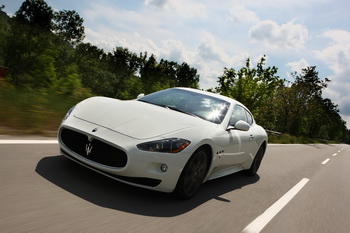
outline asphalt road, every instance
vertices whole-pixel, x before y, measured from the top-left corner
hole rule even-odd
[[[187,201],[180,201],[167,194],[140,189],[123,184],[98,174],[72,162],[59,154],[58,144],[49,144],[10,144],[18,141],[3,141],[0,136],[0,232],[153,232],[274,232],[279,233],[288,232],[299,232],[316,233],[329,232],[346,233],[350,232],[350,145],[269,145],[258,176],[249,178],[242,172],[211,181],[203,185],[195,197]]]

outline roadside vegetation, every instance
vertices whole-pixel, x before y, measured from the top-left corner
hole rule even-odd
[[[38,134],[48,136],[55,136],[58,127],[67,111],[78,102],[88,96],[73,97],[67,98],[44,89],[36,90],[29,88],[18,88],[10,85],[6,85],[6,89],[3,85],[0,89],[0,117],[1,121],[0,126],[0,134]]]
[[[321,139],[315,139],[299,136],[293,136],[288,134],[284,134],[280,135],[270,134],[268,138],[269,142],[269,143],[278,144],[335,144],[340,142],[338,141],[327,140]]]
[[[146,94],[163,89],[177,86],[199,88],[199,76],[196,69],[184,62],[180,64],[176,62],[158,58],[154,55],[141,50],[139,55],[122,47],[117,47],[112,51],[107,52],[90,43],[84,43],[84,21],[75,10],[54,11],[44,0],[25,0],[13,16],[6,15],[5,6],[0,7],[0,133],[54,134],[67,110],[82,99],[92,96],[98,95],[121,99],[134,99],[140,93]],[[301,74],[293,73],[294,82],[289,82],[276,75],[279,68],[265,66],[265,56],[263,56],[255,68],[248,57],[245,67],[238,69],[223,67],[223,74],[218,77],[218,86],[207,90],[231,97],[243,103],[251,110],[259,124],[270,130],[281,132],[282,136],[270,135],[270,141],[279,143],[350,142],[350,133],[340,115],[338,107],[331,100],[322,98],[322,92],[331,80],[319,78],[315,66],[305,67]]]

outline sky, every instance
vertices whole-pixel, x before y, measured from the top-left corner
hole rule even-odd
[[[216,87],[218,78],[223,74],[224,67],[239,69],[245,65],[246,59],[250,58],[255,66],[263,55],[267,56],[266,66],[276,66],[280,77],[294,82],[291,72],[296,72],[300,74],[302,69],[311,66],[315,66],[321,79],[329,78],[331,81],[323,92],[323,97],[330,99],[339,106],[340,114],[350,128],[350,54],[350,0],[215,0],[73,0],[46,0],[47,4],[57,11],[62,10],[76,10],[84,20],[85,32],[86,37],[84,42],[89,42],[106,51],[111,51],[117,47],[124,47],[135,53],[145,52],[156,55],[158,60],[163,59],[174,61],[179,63],[186,62],[192,67],[196,68],[200,77],[200,88],[205,89]],[[1,0],[0,5],[5,5],[4,11],[10,14],[15,14],[24,0]]]

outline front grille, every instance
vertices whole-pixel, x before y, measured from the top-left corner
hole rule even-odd
[[[102,174],[114,179],[128,182],[141,185],[152,187],[154,187],[158,186],[161,182],[161,180],[152,178],[140,177],[127,177],[114,174],[106,172],[106,171],[87,165],[89,164],[85,164],[83,165],[95,171],[98,171]],[[79,161],[73,157],[68,153],[65,150],[61,149],[61,153],[72,160],[78,163],[82,163]]]
[[[89,140],[88,136],[78,132],[65,128],[61,130],[60,136],[61,140],[64,144],[64,145],[77,154],[87,159],[95,162],[101,164],[112,167],[116,167],[120,168],[125,166],[127,162],[127,156],[125,152],[117,148],[103,142],[97,139],[93,139]]]

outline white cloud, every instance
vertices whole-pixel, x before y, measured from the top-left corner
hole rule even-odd
[[[215,40],[214,36],[207,32],[204,32],[204,36],[201,38],[203,38],[200,42],[198,48],[198,54],[201,60],[210,62],[214,62],[225,63],[229,62],[229,58],[225,52],[222,48],[223,47],[218,46]]]
[[[300,74],[302,70],[303,69],[308,67],[309,66],[310,66],[308,62],[303,58],[301,60],[287,63],[286,65],[290,67],[291,68],[291,72],[296,72]]]
[[[191,59],[189,59],[189,64],[197,69],[200,76],[200,87],[204,89],[212,88],[217,86],[217,81],[219,76],[223,75],[224,66],[229,68],[242,66],[245,62],[249,55],[249,54],[245,52],[241,52],[234,56],[229,54],[217,43],[217,39],[213,35],[208,32],[202,32],[202,40],[198,44],[193,54],[191,54]]]
[[[323,49],[314,52],[316,58],[321,60],[333,71],[333,75],[330,77],[331,81],[325,91],[325,96],[329,98],[336,103],[338,103],[341,112],[344,118],[348,119],[348,128],[350,125],[350,85],[349,81],[350,67],[350,32],[346,31],[338,30],[332,30],[324,33],[322,36],[326,38],[330,39],[330,44]]]
[[[224,66],[228,65],[230,62],[230,58],[221,47],[218,46],[214,37],[214,36],[207,32],[204,32],[201,40],[198,44],[196,51],[195,50],[196,55],[192,63],[193,63],[200,73],[201,81],[201,88],[207,89],[208,88],[217,86],[217,78],[222,74]]]
[[[255,12],[249,10],[243,5],[239,5],[232,7],[232,8],[229,12],[229,19],[233,20],[236,23],[254,23],[258,21],[259,19]]]
[[[328,38],[332,41],[331,42],[328,47],[314,52],[315,57],[323,61],[333,72],[331,79],[331,87],[336,88],[338,93],[350,95],[350,85],[349,81],[350,65],[350,32],[337,30],[334,30],[323,33],[323,37]]]
[[[183,62],[189,63],[190,66],[195,61],[195,51],[187,49],[181,41],[172,39],[162,40],[158,43],[156,43],[150,38],[145,37],[140,34],[136,32],[131,34],[125,33],[126,34],[120,33],[117,37],[113,32],[108,29],[104,28],[99,28],[99,31],[94,31],[87,27],[85,31],[88,39],[85,39],[85,42],[89,42],[97,46],[97,47],[105,49],[106,51],[110,51],[120,46],[121,47],[127,48],[132,52],[138,53],[142,52],[146,52],[150,55],[153,54],[160,59],[164,59],[177,62],[181,64]]]
[[[350,118],[350,96],[348,95],[349,96],[344,96],[341,100],[339,104],[342,108],[342,113],[348,117]],[[349,122],[350,124],[350,121]]]
[[[253,0],[245,1],[247,0],[243,0],[239,2],[241,2],[246,5],[249,5],[253,7],[260,8],[267,8],[265,7],[272,8],[283,9],[287,10],[291,8],[298,8],[311,7],[315,8],[315,4],[321,4],[329,2],[333,2],[331,3],[334,4],[334,0],[306,0],[308,1],[302,0],[282,0],[284,1],[278,0],[263,0],[265,1],[257,0]],[[234,1],[237,2],[237,0]]]
[[[300,24],[295,24],[293,20],[285,24],[279,25],[275,22],[271,20],[263,20],[265,21],[260,21],[251,28],[249,32],[249,37],[253,42],[262,43],[273,48],[284,49],[288,49],[297,50],[302,48],[308,38],[308,32],[307,28]]]
[[[162,10],[179,14],[181,17],[185,18],[204,17],[206,14],[205,6],[201,3],[197,3],[196,1],[188,0],[179,0],[175,1],[165,0],[145,0],[144,3],[147,6]]]
[[[329,46],[322,50],[316,51],[315,52],[316,57],[322,60],[329,68],[333,70],[335,74],[341,73],[348,69],[350,62],[350,32],[346,31],[338,30],[326,31],[322,36],[331,39],[332,43]]]
[[[145,5],[147,6],[151,6],[159,8],[163,8],[167,5],[169,1],[167,0],[145,0]]]
[[[189,63],[190,66],[193,61],[194,61],[195,53],[195,52],[185,48],[184,44],[179,40],[174,40],[171,39],[167,40],[163,40],[162,43],[162,47],[160,48],[160,52],[159,54],[160,58],[168,60],[177,62],[180,64],[183,62]]]

